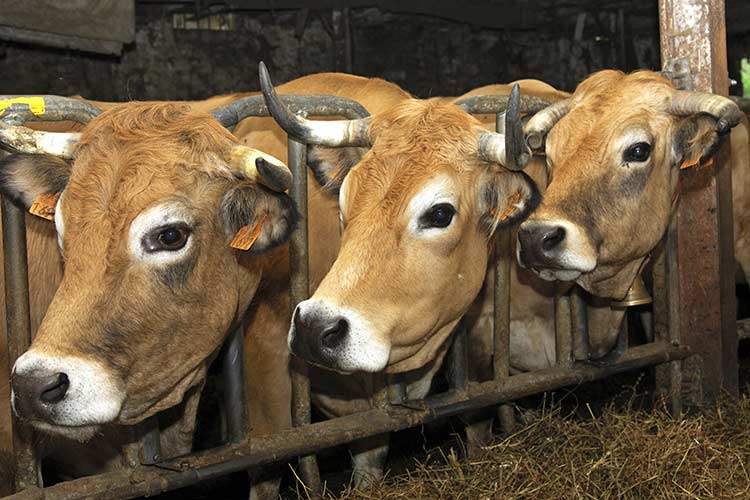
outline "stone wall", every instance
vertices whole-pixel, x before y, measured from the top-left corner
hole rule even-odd
[[[586,75],[601,68],[659,68],[659,58],[656,1],[585,3],[568,2],[564,5],[554,0],[537,0],[536,31],[489,30],[430,16],[386,13],[373,8],[352,9],[353,73],[387,78],[418,96],[456,95],[481,85],[523,78],[538,78],[568,91]],[[257,62],[265,59],[277,83],[318,71],[345,71],[342,36],[328,32],[339,25],[331,19],[331,10],[311,14],[303,31],[299,29],[297,12],[234,12],[234,30],[226,31],[173,29],[173,7],[137,4],[136,13],[136,41],[117,58],[13,44],[0,47],[0,93],[37,93],[78,94],[102,100],[196,99],[231,91],[257,90]],[[585,13],[579,38],[574,35],[580,14]],[[617,19],[621,10],[623,23]]]

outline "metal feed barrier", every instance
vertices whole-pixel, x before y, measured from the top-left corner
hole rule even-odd
[[[319,450],[382,433],[400,430],[484,407],[499,406],[501,420],[507,430],[513,426],[513,412],[508,403],[519,398],[651,366],[662,366],[661,388],[670,396],[673,410],[680,412],[681,360],[689,356],[689,350],[680,344],[674,297],[677,275],[674,224],[671,225],[663,250],[655,261],[654,283],[655,342],[628,348],[626,342],[618,342],[623,350],[605,362],[576,362],[573,348],[588,336],[583,303],[579,293],[559,296],[555,302],[556,367],[511,376],[509,370],[511,233],[503,230],[496,237],[497,262],[495,267],[494,310],[494,380],[483,382],[468,381],[468,344],[465,331],[457,330],[451,356],[452,367],[449,391],[417,401],[405,401],[397,385],[380,391],[371,410],[318,423],[310,424],[309,380],[303,373],[293,374],[293,429],[267,436],[249,438],[242,355],[242,330],[235,331],[225,343],[223,358],[224,409],[226,414],[228,443],[221,447],[176,458],[161,459],[159,447],[159,431],[154,417],[133,428],[134,441],[123,450],[123,470],[67,481],[43,489],[38,483],[39,470],[30,429],[16,421],[13,430],[18,492],[7,499],[110,499],[153,495],[265,464],[299,457],[304,483],[314,491],[319,488],[319,475],[314,453]],[[30,344],[29,300],[24,211],[3,198],[2,213],[10,368]],[[287,104],[299,113],[311,116],[341,116],[357,119],[367,114],[359,104],[343,99],[321,96],[283,96]],[[307,223],[303,221],[290,240],[291,300],[292,307],[309,296]],[[306,144],[289,140],[289,165],[295,178],[291,194],[303,214],[307,209]],[[269,116],[260,96],[239,100],[216,118],[226,126],[246,116]],[[470,111],[477,114],[496,114],[499,127],[503,110],[496,96],[476,98],[470,104]]]

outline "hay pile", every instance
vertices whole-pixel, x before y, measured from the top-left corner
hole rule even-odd
[[[483,457],[460,460],[455,450],[433,450],[406,473],[388,477],[379,484],[365,491],[346,490],[340,497],[327,493],[325,499],[354,500],[394,499],[468,499],[536,499],[681,499],[750,498],[750,399],[744,397],[735,403],[723,402],[713,409],[677,420],[658,410],[642,411],[607,406],[599,415],[583,418],[571,414],[563,415],[559,406],[541,411],[541,416],[536,422],[488,447]]]

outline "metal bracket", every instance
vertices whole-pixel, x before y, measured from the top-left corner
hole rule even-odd
[[[691,75],[688,56],[666,60],[663,66],[662,75],[673,83],[678,90],[693,90],[693,81]]]

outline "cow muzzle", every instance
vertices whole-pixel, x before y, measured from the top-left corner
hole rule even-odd
[[[347,308],[336,307],[322,301],[312,299],[299,303],[294,312],[288,338],[289,352],[313,364],[329,369],[345,372],[353,372],[357,371],[374,372],[383,370],[388,362],[390,354],[390,343],[381,340],[369,323],[357,312]]]
[[[11,379],[12,390],[11,401],[14,411],[19,418],[26,420],[42,431],[82,440],[91,438],[100,425],[115,421],[121,410],[124,399],[124,392],[106,367],[97,362],[69,356],[58,357],[35,353],[32,349],[17,359]]]
[[[517,253],[518,262],[521,266],[532,270],[542,278],[548,280],[573,281],[583,274],[592,271],[597,265],[597,254],[589,239],[579,227],[567,221],[560,220],[556,221],[529,220],[520,225],[518,232]]]

